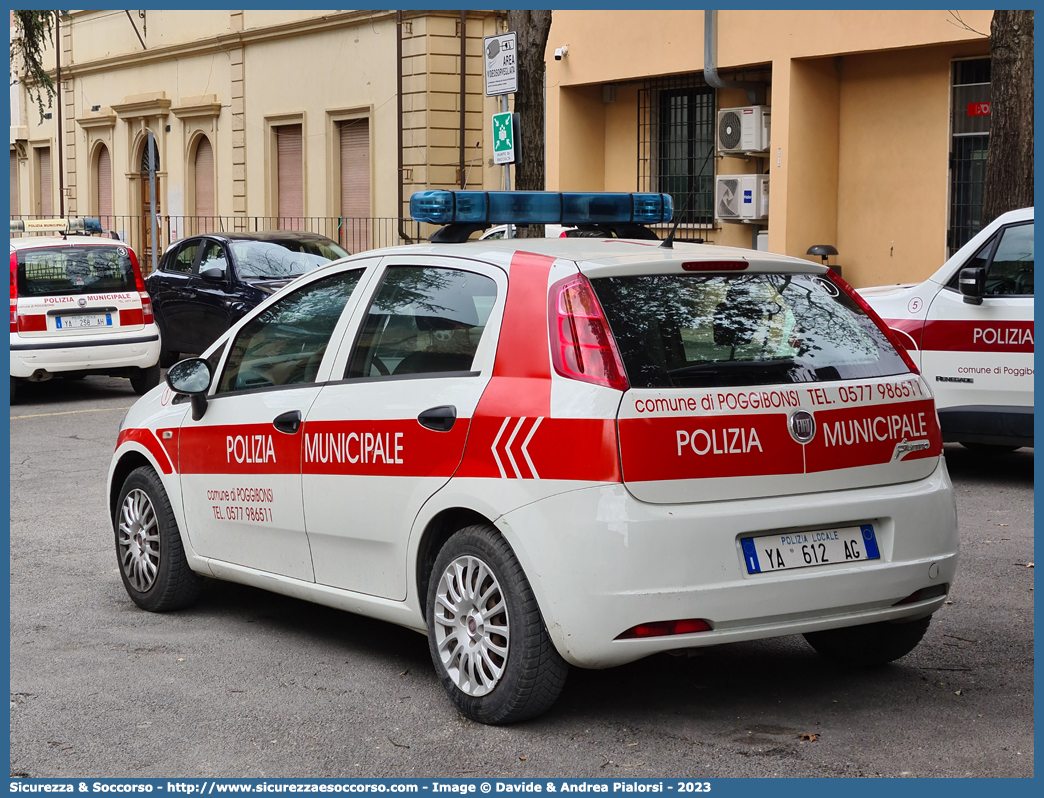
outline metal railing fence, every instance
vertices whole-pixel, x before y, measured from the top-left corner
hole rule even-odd
[[[398,219],[391,217],[275,217],[253,216],[190,216],[160,215],[158,230],[158,254],[162,253],[169,244],[189,236],[207,233],[240,232],[256,232],[282,230],[316,233],[335,241],[351,253],[356,253],[410,242],[400,237],[400,228],[415,242],[422,239],[420,224],[410,219]],[[145,274],[151,270],[151,234],[149,216],[114,215],[99,217],[103,231],[110,232],[134,248]],[[24,220],[46,218],[38,215],[12,215],[10,220]]]

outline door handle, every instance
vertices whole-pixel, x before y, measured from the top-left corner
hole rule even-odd
[[[274,427],[279,431],[288,434],[295,434],[299,431],[302,419],[302,413],[298,410],[293,410],[281,414],[273,420]]]
[[[455,406],[438,406],[426,410],[419,414],[418,421],[422,426],[433,431],[446,432],[451,431],[456,419],[456,410]]]

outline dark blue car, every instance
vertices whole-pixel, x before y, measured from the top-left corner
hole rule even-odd
[[[146,279],[161,337],[160,365],[166,367],[177,361],[181,355],[199,354],[246,313],[293,279],[326,263],[351,254],[334,242],[322,235],[291,231],[271,231],[250,233],[224,233],[193,236],[172,244],[163,255],[158,269]]]

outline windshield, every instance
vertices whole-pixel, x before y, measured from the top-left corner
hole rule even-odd
[[[632,387],[664,388],[794,383],[866,378],[907,373],[908,368],[874,321],[826,277],[802,274],[749,274],[741,275],[653,275],[603,278],[591,280],[619,347]]]
[[[238,276],[244,280],[287,279],[301,275],[333,260],[346,257],[349,253],[330,240],[296,240],[288,239],[279,241],[236,240],[231,242],[233,257]]]
[[[43,296],[112,293],[136,291],[136,279],[128,248],[124,246],[70,246],[19,250],[17,254],[18,279],[18,292],[20,296]]]

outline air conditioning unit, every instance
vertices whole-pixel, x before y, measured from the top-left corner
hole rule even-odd
[[[769,175],[744,174],[746,175],[718,175],[715,179],[715,219],[724,222],[753,222],[767,220],[769,210]]]
[[[770,129],[771,107],[761,105],[744,107],[719,109],[717,119],[717,148],[720,153],[749,153],[766,152],[770,145]]]

